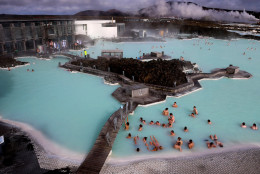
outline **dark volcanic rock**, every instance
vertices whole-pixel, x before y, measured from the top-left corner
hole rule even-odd
[[[22,62],[12,58],[8,56],[0,56],[0,68],[3,68],[14,67],[18,65],[23,65],[27,63],[28,62]]]
[[[185,73],[182,72],[184,66],[185,66],[191,62],[182,61],[175,59],[167,61],[159,59],[147,62],[142,62],[138,60],[131,58],[126,58],[122,59],[112,58],[108,60],[104,58],[97,59],[83,59],[72,62],[72,64],[80,66],[80,61],[84,67],[95,67],[100,70],[104,71],[108,71],[108,66],[110,69],[110,71],[121,75],[124,70],[124,75],[130,79],[134,76],[135,81],[142,83],[146,83],[151,84],[164,86],[173,87],[175,81],[179,85],[186,83],[187,81]]]

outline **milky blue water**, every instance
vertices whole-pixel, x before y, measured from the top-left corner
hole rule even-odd
[[[120,107],[119,103],[111,97],[111,93],[118,87],[112,86],[104,85],[103,79],[98,77],[79,73],[71,73],[58,67],[58,62],[65,62],[69,59],[56,58],[49,61],[36,59],[20,59],[31,63],[31,65],[14,69],[9,72],[4,70],[0,70],[0,115],[4,118],[30,124],[35,128],[43,132],[45,136],[62,146],[75,151],[85,153],[89,151],[94,143],[102,127],[111,114]],[[27,72],[27,69],[34,69],[36,72]]]
[[[259,91],[260,87],[260,43],[252,40],[235,40],[227,41],[208,38],[204,39],[181,40],[169,39],[164,43],[115,43],[98,41],[95,46],[87,48],[88,53],[94,58],[100,55],[102,49],[123,49],[125,57],[137,57],[152,51],[163,51],[174,58],[182,56],[187,60],[197,63],[205,73],[215,68],[223,68],[231,64],[235,65],[253,74],[253,78],[246,80],[237,80],[224,78],[219,80],[201,81],[203,89],[180,98],[168,98],[166,102],[148,107],[138,107],[133,116],[129,116],[130,130],[126,131],[121,128],[113,146],[112,157],[123,157],[127,156],[169,153],[176,154],[180,153],[171,147],[179,135],[186,142],[191,138],[195,143],[194,151],[201,151],[206,150],[205,141],[210,134],[217,134],[219,139],[227,147],[237,144],[260,142],[260,132],[249,129],[243,129],[238,126],[244,121],[250,127],[254,122],[260,126],[259,107],[260,95]],[[30,66],[17,68],[9,72],[4,70],[0,71],[1,88],[0,97],[0,115],[7,119],[28,123],[44,133],[47,137],[61,145],[75,151],[88,153],[106,120],[120,105],[110,94],[118,87],[105,85],[102,78],[80,73],[70,73],[57,67],[58,63],[68,61],[64,59],[55,59],[48,61],[33,59],[22,59],[31,62]],[[129,132],[140,137],[154,135],[165,149],[161,152],[147,152],[142,143],[140,143],[142,153],[136,154],[133,141],[125,138]],[[152,120],[167,124],[167,118],[161,115],[162,110],[167,107],[174,114],[176,121],[172,128],[167,128],[145,125],[142,132],[138,132],[139,118],[143,117],[146,121]],[[196,119],[188,116],[191,112],[194,105],[198,107],[199,115]],[[175,100],[180,106],[174,110],[171,106]],[[176,132],[176,137],[170,137],[169,133],[172,129]],[[188,126],[189,133],[183,133],[183,126]],[[35,69],[35,72],[27,72],[26,68]],[[80,51],[74,51],[71,53],[80,55]],[[189,151],[185,143],[184,144],[184,151]],[[207,124],[208,119],[212,120],[212,125]]]
[[[193,40],[176,40],[168,41],[165,52],[169,55],[173,49],[172,57],[178,57],[182,55],[187,60],[198,63],[205,73],[215,68],[222,68],[232,64],[237,66],[253,74],[253,78],[246,80],[238,80],[223,78],[219,80],[201,81],[203,89],[189,95],[178,98],[168,98],[166,102],[149,107],[138,107],[133,116],[129,116],[130,130],[126,132],[122,126],[113,147],[113,157],[131,156],[135,155],[140,156],[144,154],[148,155],[163,154],[169,155],[170,154],[176,155],[181,154],[172,147],[180,135],[184,141],[183,152],[190,152],[207,151],[206,142],[209,138],[209,134],[216,134],[225,147],[231,147],[237,145],[259,144],[260,140],[260,135],[259,131],[254,131],[249,128],[254,122],[260,127],[259,107],[260,101],[260,95],[259,91],[260,87],[260,43],[255,41],[247,40],[237,40],[227,41],[212,39],[206,41],[201,39],[195,39]],[[141,138],[154,135],[160,143],[166,149],[160,152],[151,152],[147,151],[142,141],[140,141],[138,146],[134,145],[133,139],[126,139],[127,133],[131,133],[133,137],[137,135]],[[139,118],[142,117],[148,122],[152,120],[162,123],[167,123],[167,118],[160,113],[167,107],[174,114],[176,121],[172,128],[163,128],[158,126],[144,125],[143,131],[139,132],[138,129],[140,123]],[[193,106],[197,106],[199,113],[196,119],[188,116],[192,112]],[[195,144],[194,149],[188,151],[187,142],[191,138]],[[246,123],[248,128],[244,129],[239,127],[242,122]],[[174,130],[177,135],[173,137],[169,136],[170,130]],[[171,107],[175,100],[180,107],[176,108]],[[135,153],[137,146],[141,148],[142,153]],[[187,134],[182,129],[186,126],[190,129]],[[208,119],[212,120],[212,125],[207,124]],[[208,42],[213,43],[209,45]]]

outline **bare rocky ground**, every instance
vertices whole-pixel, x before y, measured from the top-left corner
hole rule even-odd
[[[22,132],[18,129],[10,126],[4,123],[0,122],[0,136],[4,135],[5,142],[2,146],[2,151],[0,154],[0,173],[3,174],[42,174],[47,173],[45,174],[52,173],[71,173],[69,168],[60,169],[54,170],[47,170],[40,168],[33,146],[30,139]]]

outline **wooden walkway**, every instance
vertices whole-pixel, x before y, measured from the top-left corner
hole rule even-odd
[[[128,114],[136,109],[137,105],[136,103],[133,103],[131,107],[129,102],[127,109],[126,107],[126,103],[123,108],[124,109],[120,109],[113,113],[107,121],[103,127],[94,145],[91,150],[88,154],[86,158],[83,162],[78,169],[76,173],[79,174],[96,174],[100,172],[112,148],[113,143],[116,138],[117,134],[125,120]],[[121,120],[121,116],[122,114],[122,118]]]

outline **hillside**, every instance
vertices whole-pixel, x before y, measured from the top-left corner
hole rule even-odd
[[[107,11],[91,10],[82,11],[75,14],[74,16],[96,16],[94,17],[101,16],[106,17],[110,16],[119,17],[153,17],[151,18],[158,17],[173,17],[177,18],[188,19],[208,21],[215,21],[234,22],[251,23],[255,23],[259,22],[260,12],[248,11],[238,10],[234,10],[215,8],[201,6],[195,3],[191,2],[181,2],[169,1],[164,3],[160,3],[156,5],[152,5],[148,7],[141,9],[134,13],[124,12],[116,9],[112,9]]]
[[[90,10],[82,11],[75,14],[75,16],[130,16],[131,14],[123,12],[120,11],[115,9],[111,9],[111,10],[106,11]]]

